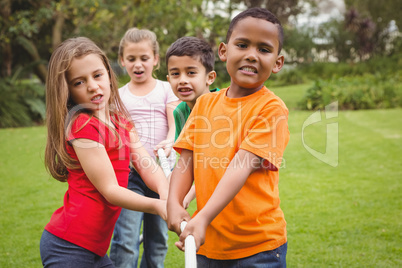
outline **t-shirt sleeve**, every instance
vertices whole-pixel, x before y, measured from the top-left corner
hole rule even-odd
[[[125,117],[121,115],[117,117],[117,122],[115,123],[120,124],[129,132],[133,130],[135,130],[135,128],[134,123]]]
[[[181,127],[180,116],[179,111],[177,109],[179,108],[176,108],[173,112],[174,119],[175,123],[175,141],[176,141],[181,131]]]
[[[175,135],[175,141],[176,141],[180,134],[187,120],[188,114],[186,110],[187,106],[187,105],[185,102],[181,102],[175,109],[173,112],[173,114],[175,122],[175,130],[176,128]]]
[[[266,106],[261,112],[250,121],[249,126],[246,126],[247,131],[245,137],[240,145],[240,149],[243,149],[253,153],[258,156],[264,159],[263,164],[264,167],[275,171],[279,169],[281,164],[284,151],[289,139],[288,120],[288,110],[279,105],[271,105]]]
[[[195,124],[195,120],[193,120],[197,117],[196,115],[198,111],[199,103],[202,102],[200,98],[195,105],[192,111],[186,121],[183,128],[182,128],[176,141],[173,147],[180,155],[183,148],[184,149],[185,149],[193,151],[194,142]]]
[[[74,139],[88,139],[99,143],[104,144],[104,140],[100,132],[101,127],[105,128],[105,126],[93,117],[91,117],[85,114],[80,114],[74,121],[71,126],[71,130],[67,134],[67,140],[70,144]]]

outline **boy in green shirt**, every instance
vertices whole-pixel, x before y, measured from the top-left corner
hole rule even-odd
[[[198,98],[202,95],[211,92],[220,91],[216,88],[210,91],[209,86],[215,81],[216,75],[214,68],[215,57],[211,46],[204,40],[194,37],[182,37],[174,42],[169,48],[166,54],[166,63],[168,71],[167,79],[169,82],[175,95],[182,101],[176,108],[173,113],[176,127],[175,140],[177,139],[187,120]],[[189,204],[195,197],[195,190],[193,186],[183,202],[185,209]]]
[[[214,70],[214,65],[215,57],[211,47],[206,41],[195,37],[182,37],[174,42],[169,48],[166,54],[166,63],[168,70],[167,78],[175,95],[182,101],[174,111],[174,115],[176,127],[175,141],[177,139],[191,111],[195,104],[198,97],[206,93],[218,91],[218,89],[209,90],[209,86],[213,83],[216,77],[216,73]]]

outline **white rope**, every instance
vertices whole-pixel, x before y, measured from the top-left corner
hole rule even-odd
[[[161,148],[159,148],[157,152],[158,154],[159,160],[162,168],[164,172],[166,177],[168,177],[171,172],[169,162],[167,160],[166,155],[163,149]]]
[[[197,266],[196,253],[196,249],[195,240],[193,236],[192,235],[188,235],[185,240],[185,268],[196,268]],[[187,222],[186,221],[182,221],[180,227],[182,232],[184,230],[187,224]]]

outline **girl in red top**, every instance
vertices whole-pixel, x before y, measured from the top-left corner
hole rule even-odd
[[[106,253],[108,249],[115,223],[122,207],[159,215],[166,220],[166,201],[168,190],[168,183],[163,172],[142,146],[119,97],[117,81],[106,56],[91,40],[82,37],[65,40],[53,53],[49,63],[49,71],[46,85],[47,107],[46,106],[48,135],[45,156],[45,165],[55,179],[68,182],[68,189],[64,197],[64,205],[55,211],[45,229],[39,244],[43,267],[114,267]],[[130,160],[149,188],[160,194],[160,200],[153,199],[141,196],[127,189]]]

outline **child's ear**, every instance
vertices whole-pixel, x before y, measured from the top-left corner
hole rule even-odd
[[[166,78],[168,82],[170,82],[170,78],[169,75],[166,75]]]
[[[214,71],[212,71],[208,73],[207,76],[207,85],[209,86],[215,81],[216,77],[216,72]]]
[[[280,71],[284,64],[284,57],[283,55],[279,55],[275,63],[275,65],[272,71],[272,73],[278,73]]]
[[[227,58],[227,46],[224,42],[220,43],[218,50],[218,54],[221,61],[226,62]]]
[[[159,61],[159,55],[157,54],[155,54],[154,61],[154,66],[157,66]]]
[[[122,66],[125,67],[124,61],[122,57],[120,57],[120,61]]]

